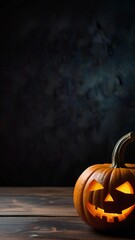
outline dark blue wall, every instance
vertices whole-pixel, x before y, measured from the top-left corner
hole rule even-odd
[[[88,166],[96,163],[111,162],[111,155],[114,144],[124,134],[135,129],[135,15],[134,11],[135,5],[133,0],[103,1],[50,1],[19,1],[0,1],[0,64],[1,68],[0,87],[0,159],[1,163],[0,172],[0,185],[73,185],[81,172]],[[130,147],[127,156],[130,162],[135,162],[134,157],[135,153],[134,148]]]

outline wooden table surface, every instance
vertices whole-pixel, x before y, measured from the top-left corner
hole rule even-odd
[[[17,240],[32,239],[40,240],[46,239],[57,240],[55,239],[89,240],[96,240],[100,239],[105,240],[115,239],[119,240],[126,239],[135,239],[135,233],[128,233],[123,235],[120,233],[116,235],[107,234],[99,233],[95,231],[84,223],[78,216],[75,209],[74,209],[72,197],[73,192],[73,188],[44,188],[0,188],[0,240],[19,239]]]

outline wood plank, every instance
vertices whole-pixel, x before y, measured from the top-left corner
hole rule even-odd
[[[20,196],[18,195],[32,196],[30,195],[39,196],[50,196],[54,195],[65,196],[72,196],[73,192],[73,187],[66,187],[68,188],[62,187],[0,187],[0,195],[15,195]]]
[[[98,240],[96,239],[105,240],[118,240],[122,239],[124,240],[135,239],[135,233],[132,232],[133,236],[129,234],[131,234],[128,230],[122,237],[122,233],[115,232],[115,234],[103,233],[102,234],[93,230],[93,229],[89,227],[84,223],[77,217],[35,217],[37,218],[29,217],[0,217],[0,240],[13,240],[20,239],[18,240],[33,239],[39,240],[44,239],[49,239],[53,240],[62,239],[71,240],[75,239],[80,240]]]
[[[94,240],[98,239],[105,240],[122,239],[124,240],[135,239],[135,234],[133,230],[130,237],[130,231],[127,231],[123,236],[121,232],[115,232],[115,235],[110,235],[110,233],[105,234],[96,232],[91,228],[86,225],[78,216],[74,208],[73,201],[73,188],[0,188],[0,240],[13,240],[35,239],[39,240],[44,239],[52,240],[63,239]]]
[[[8,216],[12,215],[13,216],[46,216],[77,216],[77,213],[73,205],[73,199],[72,195],[73,193],[73,189],[71,188],[0,188],[0,216]]]

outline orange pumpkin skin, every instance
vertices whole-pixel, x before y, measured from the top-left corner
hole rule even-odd
[[[123,164],[123,158],[125,149],[129,142],[133,142],[135,138],[135,134],[129,133],[120,139],[116,145],[113,152],[112,159],[112,164],[107,163],[103,164],[97,164],[87,168],[80,176],[77,181],[75,185],[73,197],[75,207],[80,217],[89,225],[96,229],[102,229],[100,230],[109,229],[118,229],[129,226],[135,227],[135,164]]]

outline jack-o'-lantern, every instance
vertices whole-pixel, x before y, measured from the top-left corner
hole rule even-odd
[[[113,151],[112,156],[112,164],[107,163],[101,164],[97,164],[89,167],[81,174],[76,183],[74,190],[74,204],[77,211],[81,218],[89,225],[97,229],[111,229],[124,227],[128,225],[131,225],[135,227],[135,164],[124,163],[124,155],[127,145],[135,140],[135,133],[131,132],[123,136],[116,144]]]

